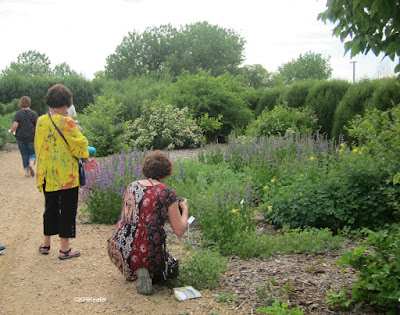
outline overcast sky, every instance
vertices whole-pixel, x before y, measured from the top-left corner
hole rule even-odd
[[[148,27],[170,24],[178,28],[187,24],[205,21],[223,28],[234,30],[246,40],[244,64],[260,64],[269,71],[274,72],[278,67],[309,51],[320,53],[325,57],[331,56],[332,77],[353,81],[353,68],[349,54],[344,55],[343,45],[337,37],[332,37],[331,32],[333,25],[317,21],[317,15],[325,9],[326,0],[147,0],[0,0],[0,70],[16,61],[19,54],[34,49],[50,58],[52,68],[57,64],[65,62],[76,71],[91,80],[96,71],[104,70],[107,56],[113,53],[124,37],[133,31],[141,33]],[[364,77],[375,78],[393,74],[394,64],[388,58],[376,57],[371,53],[367,56],[359,55],[354,58],[356,65],[356,80]]]

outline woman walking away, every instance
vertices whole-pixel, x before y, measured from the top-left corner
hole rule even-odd
[[[23,166],[27,173],[24,175],[27,177],[35,176],[34,167],[36,161],[36,157],[34,147],[34,142],[36,123],[38,118],[38,114],[34,111],[30,109],[31,104],[31,100],[28,96],[24,96],[19,100],[19,105],[22,109],[15,113],[13,124],[9,132],[12,136],[15,133],[16,138],[18,147],[22,157]]]
[[[112,262],[120,268],[127,280],[139,280],[137,291],[141,294],[147,295],[152,294],[152,284],[162,280],[167,258],[166,243],[166,235],[164,229],[165,220],[169,220],[173,231],[178,237],[182,237],[187,227],[188,212],[189,208],[187,199],[178,199],[176,192],[165,185],[167,177],[173,174],[173,166],[171,161],[162,151],[154,151],[145,157],[142,167],[142,173],[147,179],[132,182],[126,189],[121,215],[122,221],[118,222],[116,229],[108,244],[108,253]],[[132,224],[128,235],[122,236],[116,235],[122,222],[127,221]],[[120,247],[119,241],[123,242],[124,246]]]
[[[45,211],[43,216],[44,240],[39,249],[40,254],[48,254],[50,249],[52,235],[59,235],[61,243],[59,258],[63,260],[80,256],[81,252],[75,249],[70,248],[69,243],[70,238],[75,238],[76,217],[78,204],[79,182],[79,164],[78,159],[89,157],[87,140],[78,129],[74,121],[67,114],[67,109],[72,103],[72,95],[69,89],[61,84],[55,84],[48,91],[45,97],[45,101],[49,108],[49,112],[39,117],[37,124],[35,140],[35,150],[37,154],[37,186],[39,190],[44,192],[45,200]]]

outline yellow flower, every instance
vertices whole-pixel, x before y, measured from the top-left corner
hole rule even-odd
[[[312,161],[316,158],[312,156],[308,159]]]
[[[264,192],[265,191],[270,187],[267,185],[263,187]]]
[[[342,152],[343,154],[343,150],[342,149],[338,151],[340,155]]]
[[[355,153],[359,152],[358,151],[357,148],[353,149],[354,154]]]
[[[272,210],[272,206],[268,206],[267,208],[268,212],[271,212]]]
[[[346,145],[343,143],[341,143],[340,146],[343,147]]]
[[[275,177],[271,179],[271,182],[274,183],[276,179],[275,178]]]
[[[360,156],[362,153],[362,151],[359,151]]]
[[[236,209],[232,209],[232,213],[235,214],[239,211]]]

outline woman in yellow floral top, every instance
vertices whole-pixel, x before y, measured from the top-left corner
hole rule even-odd
[[[67,114],[67,109],[72,103],[72,95],[69,89],[61,84],[55,84],[48,91],[45,97],[46,103],[49,107],[50,118],[48,114],[40,116],[37,122],[35,140],[35,150],[37,157],[37,168],[36,177],[38,190],[44,192],[45,198],[45,211],[43,216],[44,234],[44,240],[39,249],[40,254],[48,254],[50,249],[52,235],[59,235],[61,243],[59,259],[78,258],[81,254],[79,250],[69,248],[69,238],[75,238],[75,224],[78,204],[79,184],[79,165],[76,158],[89,158],[88,142],[79,130],[74,121]],[[55,127],[54,123],[64,136],[68,144],[63,139]]]

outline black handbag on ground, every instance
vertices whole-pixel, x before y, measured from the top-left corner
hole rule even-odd
[[[86,176],[85,171],[82,160],[75,157],[75,158],[78,162],[79,166],[79,178],[80,186],[85,186],[86,184]],[[69,145],[67,141],[64,136],[60,130],[56,125],[52,119],[51,116],[50,112],[47,113],[55,128],[68,146],[69,148]]]

